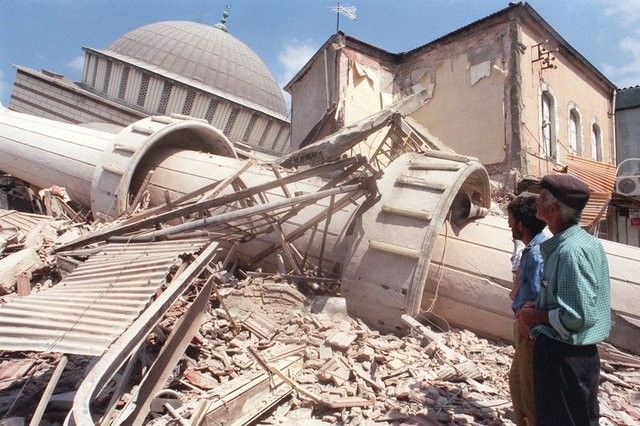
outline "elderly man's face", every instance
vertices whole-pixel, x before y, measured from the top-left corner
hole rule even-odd
[[[536,217],[541,220],[547,222],[549,208],[545,207],[547,200],[548,191],[544,188],[540,193],[536,201]]]

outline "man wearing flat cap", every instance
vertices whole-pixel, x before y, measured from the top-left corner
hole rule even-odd
[[[544,262],[544,274],[539,297],[535,305],[521,309],[516,316],[522,332],[535,339],[533,356],[536,417],[538,425],[598,425],[599,409],[597,395],[600,371],[600,364],[596,344],[608,337],[610,326],[610,285],[607,258],[600,241],[580,227],[579,220],[590,194],[588,186],[577,178],[565,174],[544,176],[540,182],[540,195],[537,202],[537,217],[545,221],[553,236],[539,245]]]

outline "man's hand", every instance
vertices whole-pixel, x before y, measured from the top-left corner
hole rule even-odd
[[[538,310],[528,304],[520,309],[516,314],[516,319],[518,322],[521,333],[524,337],[529,337],[530,330],[537,325],[542,324],[548,322],[547,317],[547,311]]]

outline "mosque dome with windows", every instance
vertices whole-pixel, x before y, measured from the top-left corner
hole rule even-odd
[[[242,104],[279,116],[287,116],[287,110],[282,91],[266,66],[254,51],[236,38],[226,32],[226,28],[187,21],[166,21],[149,24],[130,31],[112,43],[104,53],[112,57],[193,87]]]

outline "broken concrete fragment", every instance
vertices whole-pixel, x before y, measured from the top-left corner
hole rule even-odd
[[[34,248],[28,247],[5,257],[0,260],[0,285],[6,289],[12,289],[16,285],[17,277],[24,272],[37,267],[43,263]]]
[[[332,348],[326,345],[322,344],[319,347],[319,357],[321,360],[325,360],[330,359],[333,357],[333,353]]]
[[[389,361],[386,364],[390,371],[390,374],[393,374],[393,372],[397,371],[405,367],[405,363],[399,359],[395,358],[394,358]]]
[[[334,331],[325,341],[325,343],[333,347],[341,350],[345,350],[356,340],[358,336],[352,333],[341,331]]]
[[[220,384],[209,375],[206,375],[197,371],[193,367],[188,367],[183,374],[183,378],[195,386],[201,389],[208,390],[213,389]]]
[[[324,365],[318,372],[318,377],[322,380],[332,380],[337,387],[341,386],[351,377],[351,370],[345,359],[341,356],[336,356]]]

